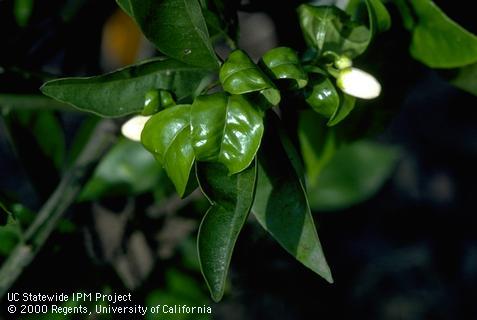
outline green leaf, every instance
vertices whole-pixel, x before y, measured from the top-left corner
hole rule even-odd
[[[305,99],[307,103],[311,106],[314,111],[322,115],[327,118],[331,118],[335,114],[338,109],[340,105],[340,98],[338,93],[334,85],[331,81],[327,76],[321,74],[317,74],[312,76],[309,86],[305,91]]]
[[[350,16],[345,12],[333,6],[330,7],[326,6],[317,7],[307,4],[303,4],[298,7],[298,12],[300,25],[306,41],[309,46],[315,48],[320,55],[327,51],[330,51],[353,58],[363,53],[368,46],[371,36],[370,30],[365,26],[356,22],[352,21]]]
[[[0,213],[0,256],[8,256],[18,243],[23,240],[22,232],[33,220],[35,216],[30,210],[19,203],[12,202],[11,199],[7,199],[0,195]]]
[[[306,170],[306,175],[309,186],[314,187],[323,168],[332,158],[336,151],[337,147],[337,141],[335,129],[327,126],[325,120],[311,110],[302,112],[299,117],[298,134],[302,155]]]
[[[301,88],[305,87],[308,81],[308,78],[301,65],[300,59],[297,54],[293,49],[286,47],[279,47],[270,50],[262,56],[261,62],[267,69],[274,79],[290,79],[296,81],[296,87]]]
[[[367,7],[366,8],[367,18],[372,37],[379,33],[389,30],[391,26],[391,18],[389,13],[384,5],[381,0],[350,0],[346,8],[346,12],[352,16],[360,20],[358,15],[362,13],[363,6]],[[362,19],[366,21],[366,18]]]
[[[18,222],[13,219],[13,218],[9,216],[6,225],[0,225],[0,256],[8,256],[13,249],[14,249],[16,245],[21,239],[20,234],[20,228]]]
[[[226,282],[226,278],[235,243],[251,209],[254,197],[257,169],[255,161],[249,168],[237,174],[231,176],[227,174],[227,170],[223,165],[215,163],[197,165],[197,176],[202,190],[212,204],[203,219],[198,234],[198,250],[201,269],[211,293],[212,299],[217,302],[222,298]]]
[[[130,0],[116,0],[117,3],[122,10],[126,12],[129,16],[133,17],[132,9],[131,5]]]
[[[33,11],[34,4],[33,0],[14,0],[14,12],[16,21],[19,26],[24,27],[28,24],[30,18]]]
[[[117,117],[137,112],[141,112],[144,106],[144,96],[147,91],[153,89],[162,89],[172,92],[176,97],[178,101],[185,101],[190,100],[204,89],[210,80],[210,72],[206,70],[187,65],[181,62],[170,59],[164,60],[154,59],[104,75],[86,78],[69,78],[53,80],[44,84],[41,89],[45,95],[70,104],[84,111],[88,111],[102,116]]]
[[[192,143],[197,159],[203,161],[217,161],[225,165],[229,171],[229,174],[234,174],[243,170],[249,166],[253,159],[260,145],[264,129],[262,112],[243,97],[236,95],[229,96],[223,93],[218,93],[206,96],[200,96],[196,98],[192,106],[191,113],[191,121]]]
[[[15,148],[15,151],[33,186],[41,201],[46,200],[57,185],[61,171],[65,163],[65,138],[62,126],[56,114],[50,111],[13,110],[5,114],[4,120]]]
[[[356,101],[356,98],[351,96],[344,93],[343,92],[340,96],[340,102],[339,106],[329,120],[327,124],[329,126],[334,126],[336,125],[346,118],[353,109],[354,109]]]
[[[412,38],[410,48],[410,52],[413,57],[424,64],[432,68],[453,68],[471,64],[477,62],[477,37],[463,28],[451,19],[438,7],[431,0],[415,0],[407,2],[412,8],[417,19],[412,32]]]
[[[137,23],[146,37],[163,53],[168,56],[192,65],[204,68],[214,69],[219,67],[219,62],[212,46],[204,17],[200,5],[197,0],[163,0],[159,1],[149,0],[129,0],[130,10],[128,10],[126,1],[118,1],[119,5],[129,14],[130,14]]]
[[[157,164],[153,156],[148,152],[144,148],[141,144],[126,139],[122,139],[114,146],[102,160],[96,169],[94,175],[88,182],[81,193],[78,201],[89,201],[99,199],[108,195],[134,195],[143,193],[154,188],[160,180],[161,170]]]
[[[305,191],[299,177],[276,134],[272,131],[274,127],[267,127],[267,135],[264,139],[258,157],[259,162],[256,195],[252,211],[259,222],[280,244],[284,248],[300,262],[324,278],[329,282],[333,282],[330,270],[323,253],[308,203]]]
[[[164,90],[159,90],[153,89],[155,90],[150,90],[146,92],[145,96],[144,107],[141,114],[145,116],[153,115],[161,110],[175,105],[175,102],[172,96],[168,91]]]
[[[346,208],[359,203],[373,196],[381,187],[391,174],[399,158],[399,150],[394,147],[387,146],[368,141],[359,141],[354,143],[340,148],[331,159],[327,161],[327,165],[322,170],[316,182],[310,181],[308,192],[310,203],[313,210],[337,210]]]
[[[34,119],[33,122],[27,120],[30,124],[32,131],[37,139],[39,145],[47,157],[51,158],[56,168],[60,170],[63,166],[66,152],[66,144],[62,126],[61,125],[58,118],[51,112],[38,112],[34,114],[32,113],[27,117],[31,119],[32,115]]]
[[[404,28],[408,30],[408,31],[412,31],[416,23],[414,19],[413,13],[411,8],[409,4],[408,5],[407,0],[394,0],[393,2],[396,6],[400,12],[403,23]]]
[[[259,92],[272,105],[276,105],[281,101],[280,93],[276,88],[272,81],[257,67],[246,53],[240,50],[236,50],[231,53],[220,69],[219,78],[224,90],[232,94],[236,94],[237,95],[254,92]]]
[[[43,154],[52,161],[56,169],[61,169],[64,163],[66,151],[65,139],[62,126],[59,120],[53,112],[49,111],[44,111],[40,112],[36,111],[23,111],[14,111],[15,115],[12,116],[21,124],[23,130],[30,130],[31,133]],[[23,147],[17,145],[17,149]]]
[[[367,0],[365,1],[368,11],[370,29],[373,36],[381,32],[387,31],[391,26],[391,18],[386,8],[380,0]]]
[[[166,109],[156,114],[149,119],[142,132],[141,139],[142,144],[148,149],[163,166],[174,185],[178,193],[181,197],[185,194],[190,174],[195,158],[194,152],[191,141],[190,117],[191,105],[178,105],[171,108]]]

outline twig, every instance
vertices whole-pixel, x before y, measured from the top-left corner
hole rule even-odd
[[[44,96],[39,95],[11,94],[0,94],[0,112],[11,110],[55,110],[76,112],[77,110],[71,106],[65,103],[60,102]]]
[[[0,301],[24,270],[31,262],[34,258],[55,228],[59,219],[64,215],[67,210],[75,201],[83,186],[91,176],[96,165],[115,140],[117,128],[112,120],[103,120],[96,128],[87,144],[72,166],[65,174],[54,192],[38,213],[34,221],[25,232],[23,241],[19,243],[9,256],[0,269]]]

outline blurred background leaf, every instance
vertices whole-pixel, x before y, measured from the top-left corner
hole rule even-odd
[[[313,210],[337,210],[346,208],[364,201],[374,195],[391,175],[399,158],[399,149],[397,148],[369,141],[359,141],[346,145],[342,146],[327,162],[319,174],[316,182],[311,182],[308,191],[310,205]]]
[[[97,168],[92,179],[87,183],[80,196],[78,201],[86,201],[97,200],[109,195],[137,195],[157,188],[161,180],[162,169],[151,154],[139,143],[125,139],[121,139],[103,159]]]

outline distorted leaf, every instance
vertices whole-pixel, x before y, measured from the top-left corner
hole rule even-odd
[[[205,96],[200,96],[196,98],[192,106],[191,113],[191,121],[192,143],[197,159],[204,161],[217,161],[225,165],[228,168],[230,175],[241,171],[248,167],[252,161],[259,147],[264,130],[263,125],[262,112],[243,97],[236,95],[229,96],[223,93],[216,93],[216,94]]]
[[[340,102],[339,95],[334,85],[328,77],[324,75],[317,75],[312,77],[309,86],[305,92],[305,99],[307,103],[311,106],[314,111],[322,115],[327,118],[329,118],[335,113],[339,106]]]
[[[194,152],[191,141],[190,117],[191,105],[178,105],[171,108],[166,109],[152,116],[146,124],[142,133],[141,140],[142,144],[148,149],[163,166],[172,182],[173,182],[179,195],[183,196],[186,191],[191,169],[193,165],[195,158]]]
[[[354,108],[355,107],[356,99],[353,97],[344,93],[340,95],[340,102],[338,107],[330,118],[327,124],[328,126],[332,126],[336,125],[346,118],[349,114]]]
[[[240,50],[236,50],[231,53],[220,69],[219,78],[224,90],[232,94],[237,95],[254,92],[259,92],[272,106],[277,105],[280,101],[280,93],[276,88],[272,81],[257,67],[246,53]]]
[[[309,46],[315,48],[320,55],[327,51],[330,51],[353,58],[364,52],[368,46],[371,36],[371,32],[366,26],[351,20],[351,17],[345,12],[333,6],[322,6],[318,7],[306,4],[301,4],[298,9],[300,25],[306,41]]]
[[[373,36],[381,32],[387,31],[391,26],[391,18],[386,8],[383,4],[381,0],[365,0],[367,8],[369,20],[370,29]]]
[[[279,47],[270,50],[262,56],[261,62],[262,62],[274,79],[288,79],[296,81],[296,87],[303,88],[308,83],[308,78],[301,65],[300,59],[297,54],[293,49],[286,47]]]

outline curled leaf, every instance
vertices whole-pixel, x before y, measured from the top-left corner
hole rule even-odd
[[[169,107],[175,105],[175,102],[170,92],[163,90],[150,90],[146,92],[145,97],[144,108],[141,115],[146,116],[153,115],[161,110]]]
[[[246,53],[240,50],[237,50],[232,52],[222,66],[219,75],[220,81],[225,91],[236,95],[254,92],[258,92],[272,105],[276,105],[281,101],[280,93],[270,79],[257,67]]]
[[[301,4],[298,9],[300,25],[306,41],[309,46],[317,50],[319,55],[327,51],[330,51],[353,58],[363,53],[368,46],[371,36],[371,32],[365,25],[352,21],[351,17],[345,12],[334,6],[322,6],[318,7],[306,4]]]
[[[296,87],[301,88],[305,87],[308,81],[308,78],[301,65],[300,59],[297,54],[293,49],[286,47],[278,47],[271,50],[264,54],[261,61],[274,79],[288,79],[296,81]]]
[[[262,112],[242,96],[234,95],[230,96],[224,93],[217,93],[206,96],[200,96],[196,98],[192,106],[191,113],[191,121],[192,143],[197,159],[204,161],[217,161],[225,165],[228,169],[230,174],[234,174],[243,170],[249,166],[255,156],[260,144],[264,129],[263,124]]]
[[[189,179],[191,169],[195,159],[194,153],[191,142],[190,129],[190,105],[179,105],[172,108],[166,109],[152,116],[146,124],[142,132],[141,139],[142,144],[148,149],[163,166],[169,177],[175,186],[177,191],[180,196],[184,196]]]
[[[366,0],[365,2],[368,10],[369,22],[371,32],[373,36],[380,32],[387,31],[391,26],[391,18],[389,13],[383,3],[379,0]]]
[[[307,103],[311,106],[314,111],[328,118],[329,118],[335,113],[339,106],[340,102],[339,95],[335,87],[331,81],[328,77],[322,74],[318,74],[312,78],[309,89],[305,91],[305,99]]]

